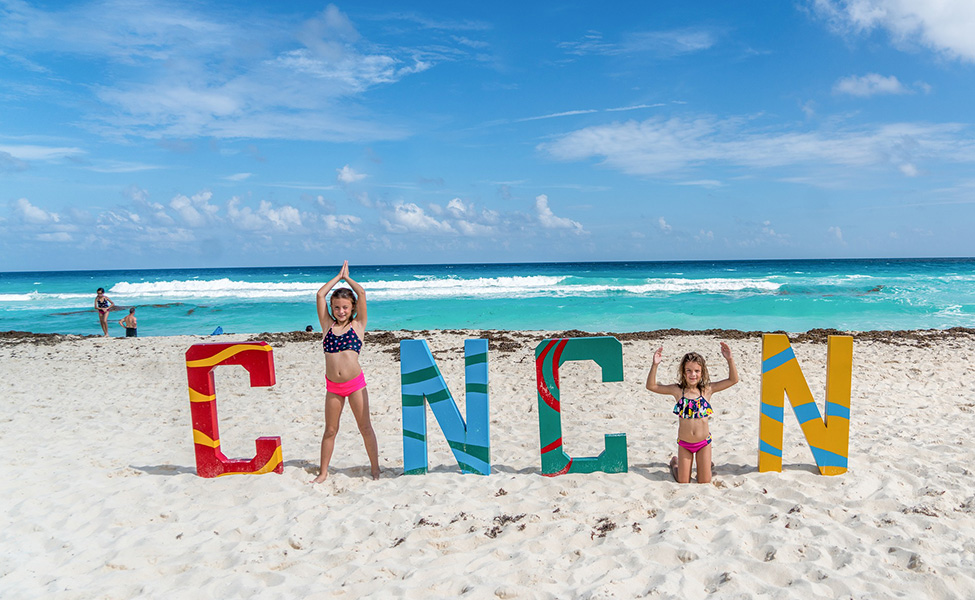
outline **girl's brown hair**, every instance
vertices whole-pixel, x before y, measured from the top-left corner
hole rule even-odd
[[[682,390],[687,388],[688,386],[685,374],[685,367],[687,363],[695,363],[701,365],[701,378],[697,386],[700,392],[704,392],[709,387],[710,383],[709,375],[705,360],[701,355],[695,352],[688,352],[681,360],[679,366],[679,384]]]

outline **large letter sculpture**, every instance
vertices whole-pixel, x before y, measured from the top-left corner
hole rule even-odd
[[[425,401],[429,404],[462,472],[486,475],[491,473],[488,379],[488,342],[482,339],[465,341],[465,382],[467,422],[463,419],[425,340],[404,340],[400,341],[404,459],[404,474],[424,474],[428,468]]]
[[[786,335],[766,333],[763,337],[759,458],[759,471],[781,471],[783,438],[784,395],[788,394],[789,400],[819,469],[822,475],[838,475],[847,471],[848,461],[853,338],[848,336],[829,336],[827,350],[827,376],[825,409],[826,417],[824,422]]]
[[[241,343],[194,344],[186,353],[186,362],[197,470],[199,476],[208,478],[233,474],[261,474],[273,471],[279,474],[283,472],[281,444],[280,437],[261,437],[256,440],[257,455],[252,459],[227,459],[220,447],[214,378],[213,373],[214,368],[221,365],[241,365],[249,372],[251,387],[275,385],[275,378],[272,348],[265,342],[247,342]]]
[[[616,338],[605,336],[589,338],[550,339],[542,341],[536,348],[536,376],[539,417],[540,449],[543,475],[550,476],[572,473],[590,473],[596,471],[611,473],[627,472],[628,464],[625,434],[605,434],[605,450],[598,457],[576,458],[569,457],[563,449],[560,404],[559,368],[565,361],[593,360],[602,368],[602,382],[623,381],[622,356],[622,345]]]

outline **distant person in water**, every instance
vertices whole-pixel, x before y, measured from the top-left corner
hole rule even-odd
[[[313,327],[312,325],[308,325],[305,329],[306,332],[313,332]]]
[[[115,306],[113,301],[111,299],[104,295],[104,288],[97,288],[94,305],[98,312],[100,323],[104,336],[108,338],[108,328],[107,317],[112,308]]]
[[[366,297],[364,288],[349,276],[348,261],[345,261],[339,273],[319,289],[316,296],[317,311],[323,334],[323,348],[325,355],[326,398],[325,403],[325,430],[321,445],[321,462],[320,473],[313,483],[320,483],[326,480],[342,411],[347,398],[364,442],[371,465],[371,475],[374,480],[379,478],[378,448],[377,439],[370,420],[368,394],[359,358],[367,322]],[[329,299],[328,294],[336,284],[344,280],[353,289],[341,288],[335,290]]]
[[[137,320],[134,314],[135,310],[135,307],[129,307],[129,314],[118,322],[120,326],[123,326],[126,330],[126,337],[137,337]]]

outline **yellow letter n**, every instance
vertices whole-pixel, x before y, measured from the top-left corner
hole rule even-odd
[[[782,463],[784,399],[787,395],[821,474],[826,475],[838,475],[847,471],[848,462],[853,338],[849,336],[829,336],[827,347],[827,378],[826,382],[825,421],[821,415],[794,353],[787,336],[782,334],[765,334],[763,338],[759,456],[759,471],[781,471]]]

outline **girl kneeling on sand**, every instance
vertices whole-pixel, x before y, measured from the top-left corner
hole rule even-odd
[[[370,421],[368,395],[364,375],[358,360],[367,321],[365,290],[349,276],[348,261],[345,261],[339,273],[318,290],[316,300],[318,316],[323,332],[323,348],[325,355],[326,401],[325,406],[325,429],[321,446],[321,470],[314,483],[324,482],[326,478],[342,411],[347,397],[363,439],[371,465],[371,474],[374,480],[379,478],[378,451],[376,436]],[[341,280],[346,281],[353,289],[339,288],[326,300],[329,291]]]
[[[697,482],[708,483],[711,479],[712,461],[711,438],[707,419],[713,412],[709,402],[712,394],[729,388],[739,381],[737,370],[729,346],[721,341],[721,353],[728,363],[729,375],[727,379],[711,383],[704,357],[695,352],[686,353],[679,364],[677,384],[661,385],[656,382],[656,371],[662,359],[663,348],[658,348],[654,354],[646,385],[647,389],[658,394],[670,394],[677,401],[673,411],[679,418],[678,441],[678,455],[672,458],[670,464],[671,471],[678,483],[689,483],[692,465],[696,459],[697,467]]]

